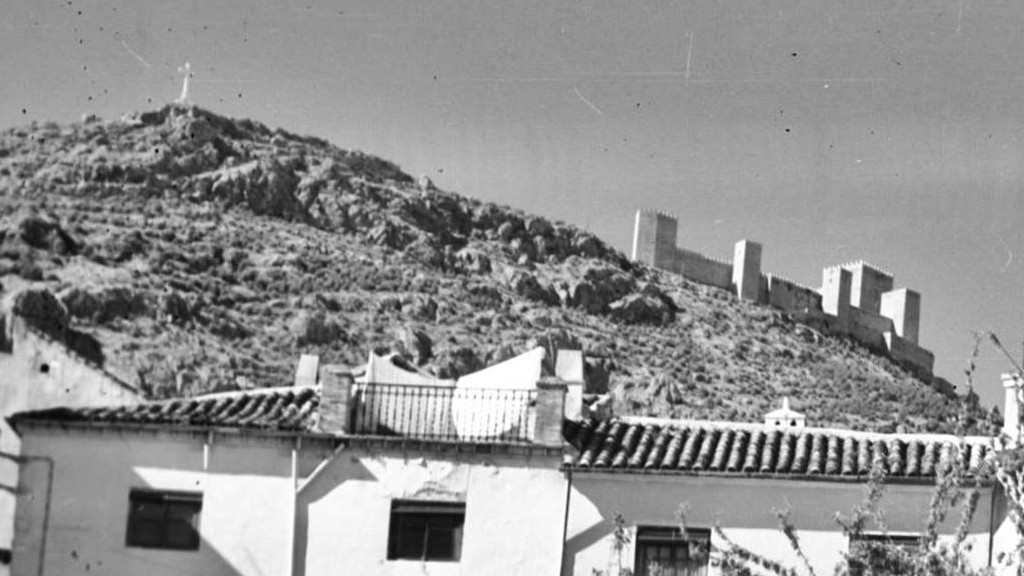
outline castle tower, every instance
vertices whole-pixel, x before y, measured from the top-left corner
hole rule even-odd
[[[917,345],[919,334],[920,307],[921,295],[915,291],[905,288],[896,290],[892,290],[882,294],[880,311],[881,315],[891,319],[895,327],[895,331],[897,335]]]
[[[732,281],[736,288],[738,297],[745,300],[758,301],[761,287],[761,258],[762,246],[758,243],[744,239],[735,244],[732,268]]]
[[[825,313],[837,317],[839,330],[846,330],[849,324],[852,276],[850,271],[839,266],[834,266],[823,269],[821,293],[822,297],[822,309]]]
[[[676,273],[680,272],[676,255],[677,219],[664,213],[645,210],[638,210],[636,214],[632,252],[632,260],[658,268],[668,270]]]
[[[852,276],[850,304],[866,312],[880,315],[881,303],[881,295],[892,290],[894,285],[892,275],[878,269],[863,261],[851,263],[841,266],[850,271]]]

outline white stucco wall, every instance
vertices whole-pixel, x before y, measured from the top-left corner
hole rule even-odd
[[[91,573],[152,576],[190,574],[219,575],[287,574],[291,560],[291,520],[294,503],[291,473],[292,445],[288,440],[216,436],[208,457],[208,469],[204,469],[203,435],[51,430],[33,430],[23,435],[23,454],[49,456],[53,461],[53,482],[48,527],[43,538],[48,464],[39,460],[22,467],[12,573],[18,575],[63,575]],[[133,488],[199,491],[204,495],[200,526],[201,543],[198,551],[167,551],[125,547],[129,492]],[[327,450],[306,450],[304,469],[327,454]],[[40,547],[44,546],[42,572],[39,565]]]
[[[687,526],[712,529],[712,545],[723,545],[713,529],[717,523],[734,542],[789,566],[799,568],[801,564],[778,526],[773,509],[789,509],[804,549],[817,574],[831,574],[849,543],[833,519],[836,511],[846,515],[864,499],[864,485],[859,483],[708,477],[577,473],[572,478],[564,574],[591,576],[595,568],[613,576],[619,559],[613,548],[613,515],[621,513],[633,536],[637,526],[678,526],[677,513],[680,504],[688,503]],[[889,531],[893,533],[922,533],[934,486],[928,485],[892,485],[887,486],[882,506]],[[985,488],[972,524],[970,561],[977,566],[986,566],[988,559],[991,492]],[[622,566],[633,570],[634,550],[632,545],[622,551]],[[959,511],[950,514],[942,530],[947,533],[955,532]]]
[[[560,563],[566,492],[565,477],[558,471],[559,457],[460,454],[455,452],[433,454],[429,458],[413,452],[404,455],[395,450],[354,450],[342,453],[300,492],[299,506],[300,544],[297,575],[322,576],[338,574],[340,565],[350,574],[447,576],[484,574],[503,575],[555,575]],[[466,513],[460,562],[390,561],[386,559],[391,500],[396,499],[416,499],[466,502]]]
[[[33,460],[21,468],[13,572],[17,576],[97,573],[119,575],[287,575],[295,562],[293,574],[376,574],[395,575],[556,574],[560,563],[566,492],[565,477],[558,471],[559,457],[534,454],[478,455],[450,452],[403,453],[399,444],[383,450],[345,449],[335,452],[326,441],[304,441],[299,453],[297,498],[291,479],[293,439],[215,435],[208,457],[204,457],[204,434],[55,428],[28,425],[22,429],[24,455],[50,457],[54,463],[52,493],[47,490],[50,468],[46,460]],[[461,501],[467,505],[460,562],[386,561],[386,555],[392,498]],[[203,493],[199,551],[164,551],[125,547],[129,493],[132,488],[197,491]]]
[[[9,320],[15,323],[10,329],[13,341],[10,352],[0,352],[0,454],[15,455],[20,454],[20,440],[7,425],[5,418],[17,412],[61,406],[110,406],[137,402],[140,398],[136,391],[122,385],[108,374],[68,351],[61,343],[47,338],[27,328],[23,319],[14,315]],[[14,495],[9,491],[0,489],[0,548],[9,548],[13,537]],[[3,457],[0,461],[0,486],[12,488],[17,484],[18,472],[16,461]],[[6,573],[0,565],[0,576]]]

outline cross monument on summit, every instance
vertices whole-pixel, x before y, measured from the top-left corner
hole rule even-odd
[[[192,76],[190,64],[186,61],[185,65],[178,68],[178,72],[183,74],[183,82],[181,94],[177,100],[180,103],[188,103],[189,99],[189,80]]]

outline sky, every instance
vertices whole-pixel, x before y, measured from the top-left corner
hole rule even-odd
[[[172,101],[180,92],[179,66],[191,62],[193,102],[223,115],[250,118],[394,160],[413,176],[427,175],[442,188],[586,227],[628,254],[635,209],[649,207],[678,215],[681,246],[729,259],[735,241],[746,238],[763,243],[763,269],[818,287],[823,266],[863,259],[894,274],[896,284],[922,293],[921,344],[936,354],[936,373],[959,385],[972,348],[974,331],[993,330],[1019,359],[1024,338],[1024,39],[1024,4],[1013,0],[861,0],[739,0],[708,3],[517,0],[358,0],[308,1],[0,0],[0,128],[41,120],[73,121],[90,112],[109,119]],[[1002,404],[1000,373],[1010,371],[1010,363],[990,346],[982,348],[974,386],[986,404]]]

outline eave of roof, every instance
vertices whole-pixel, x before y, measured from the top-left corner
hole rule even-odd
[[[888,479],[931,479],[950,465],[960,465],[967,473],[983,469],[986,455],[995,448],[991,438],[959,438],[949,435],[886,434],[815,428],[781,428],[757,424],[639,419],[613,419],[604,421],[576,421],[567,423],[565,437],[575,450],[568,454],[564,466],[572,471],[647,474],[675,474],[701,476],[761,477],[807,479],[845,479],[862,482],[877,464]]]

